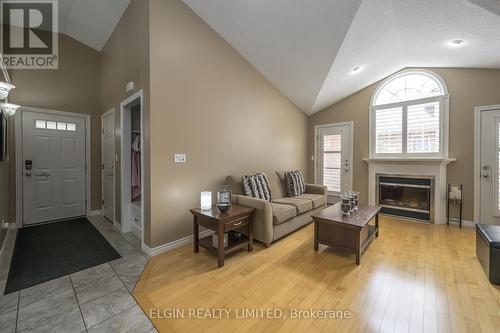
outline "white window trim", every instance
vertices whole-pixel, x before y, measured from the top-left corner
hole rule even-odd
[[[440,76],[430,71],[424,70],[405,70],[389,77],[381,83],[372,96],[371,105],[369,108],[369,156],[371,159],[382,158],[391,158],[405,160],[409,160],[419,158],[434,158],[447,159],[449,151],[449,94],[445,83]],[[407,135],[407,118],[407,110],[408,106],[430,103],[439,101],[440,105],[440,151],[437,153],[406,153]],[[379,93],[385,86],[388,82],[398,77],[409,74],[423,74],[436,79],[441,85],[444,95],[435,96],[406,101],[380,105],[373,105]],[[397,107],[403,108],[402,140],[402,153],[398,154],[392,153],[376,153],[375,148],[375,118],[374,114],[376,110],[395,108]]]

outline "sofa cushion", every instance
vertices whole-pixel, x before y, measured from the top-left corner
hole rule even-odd
[[[301,171],[297,170],[293,171],[289,171],[285,172],[285,180],[287,192],[289,196],[294,197],[301,195],[305,193],[305,183],[304,178]]]
[[[250,196],[261,199],[271,202],[271,190],[268,179],[267,175],[263,173],[258,173],[250,176],[246,175],[242,177],[242,182],[245,195]]]
[[[278,173],[272,171],[267,173],[269,182],[271,189],[272,198],[275,199],[279,199],[287,196],[284,188]]]
[[[274,225],[278,225],[289,220],[294,217],[297,216],[297,211],[295,207],[294,206],[281,204],[272,203],[273,215],[273,223]]]
[[[311,200],[313,204],[313,208],[317,208],[321,206],[324,206],[326,202],[326,198],[325,195],[317,194],[303,194],[294,198]]]
[[[307,199],[292,198],[288,197],[283,197],[285,198],[277,199],[276,199],[271,202],[275,203],[295,206],[297,210],[297,214],[301,214],[306,212],[312,209],[313,207],[312,201]]]
[[[271,196],[273,199],[277,199],[285,197],[286,193],[279,175],[274,170],[269,172],[264,172],[267,176],[269,184],[271,191]],[[243,174],[239,175],[231,175],[226,177],[225,183],[229,188],[233,194],[245,194],[244,192],[242,180]]]
[[[229,175],[231,176],[227,176],[225,181],[225,185],[227,185],[230,191],[234,194],[244,195],[242,181],[242,175]]]

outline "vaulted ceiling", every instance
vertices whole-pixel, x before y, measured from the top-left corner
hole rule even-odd
[[[182,0],[235,48],[285,95],[307,114],[316,112],[405,67],[453,67],[500,68],[500,4],[497,0],[275,0]],[[464,40],[461,44],[453,44],[453,40]]]
[[[59,31],[71,37],[96,50],[101,51],[109,37],[111,35],[131,0],[59,0]]]
[[[306,114],[311,114],[327,107],[379,80],[405,67],[455,67],[500,68],[500,0],[182,0]],[[99,51],[102,49],[131,0],[59,0],[60,31]],[[453,40],[463,40],[462,44],[452,44]]]

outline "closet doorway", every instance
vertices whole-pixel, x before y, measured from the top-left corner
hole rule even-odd
[[[143,243],[143,209],[144,205],[143,184],[144,177],[143,172],[144,158],[142,152],[142,143],[144,127],[143,124],[143,91],[141,90],[131,96],[121,103],[120,107],[121,131],[122,136],[121,143],[121,226],[122,232],[131,232],[137,236]]]

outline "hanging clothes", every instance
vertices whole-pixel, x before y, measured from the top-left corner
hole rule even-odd
[[[141,193],[141,142],[139,134],[135,134],[135,137],[132,144],[131,159],[131,174],[132,196],[132,201],[140,199]]]

